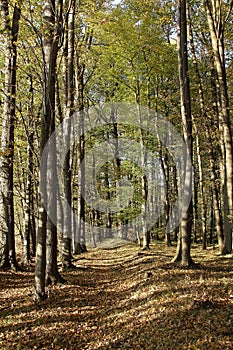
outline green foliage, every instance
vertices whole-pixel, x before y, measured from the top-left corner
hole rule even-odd
[[[75,77],[75,108],[80,97],[78,78],[83,74],[84,92],[84,107],[101,104],[105,102],[135,102],[152,109],[174,124],[178,131],[182,133],[182,125],[180,116],[179,87],[176,41],[176,22],[177,10],[175,1],[133,0],[123,0],[117,6],[111,1],[82,0],[76,2],[75,25],[75,57],[74,61]],[[25,188],[26,188],[29,135],[33,134],[34,184],[38,186],[39,146],[42,111],[42,99],[44,83],[43,40],[45,33],[43,21],[43,2],[31,0],[22,2],[22,14],[18,39],[16,112],[15,121],[15,201],[19,215],[20,225],[17,221],[17,227],[23,227]],[[216,79],[207,21],[202,0],[189,2],[191,13],[191,26],[193,30],[197,62],[203,87],[206,116],[204,121],[200,109],[199,81],[191,55],[189,60],[191,88],[192,110],[196,123],[202,161],[206,202],[212,208],[212,195],[210,171],[210,148],[214,149],[217,177],[216,181],[220,193],[222,193],[220,177],[222,167],[220,142],[222,137],[221,125],[219,125],[216,94]],[[144,200],[141,190],[142,169],[126,160],[121,160],[120,173],[115,164],[111,162],[102,167],[98,175],[98,189],[103,197],[116,198],[116,184],[119,179],[130,180],[134,190],[133,204],[131,203],[117,215],[112,215],[113,225],[138,215],[140,205]],[[65,15],[69,9],[69,2],[65,0],[63,22],[59,24],[64,32],[57,61],[57,88],[56,123],[58,124],[66,113],[66,99],[65,40],[66,30]],[[230,1],[223,1],[222,16],[226,19],[225,32],[226,66],[230,102],[232,106],[233,67],[232,62],[233,33],[231,24],[232,16],[230,9]],[[118,124],[118,138],[126,138],[139,142],[142,135],[145,148],[152,152],[156,158],[163,157],[165,150],[161,150],[156,138],[148,133],[130,126]],[[102,128],[93,128],[91,133],[85,135],[86,153],[105,140],[114,143],[113,126],[109,125]],[[0,82],[2,94],[0,112],[3,112],[4,86],[5,73],[3,68],[5,63],[4,32],[3,24],[1,21],[0,30],[1,47],[0,54]],[[170,204],[174,202],[176,196],[174,166],[174,162],[170,156],[168,162],[170,171],[169,184]],[[193,132],[194,144],[194,165],[197,170],[195,134]],[[15,1],[9,1],[10,9],[9,20],[11,20]],[[208,127],[211,144],[206,147],[206,133]],[[109,185],[105,185],[103,179],[107,174]],[[77,170],[74,165],[73,170],[74,180],[77,175]],[[195,185],[199,185],[199,179],[196,171]],[[2,149],[0,155],[6,155]],[[201,222],[200,211],[198,221]],[[232,121],[232,108],[230,114]],[[72,164],[76,164],[75,158]]]

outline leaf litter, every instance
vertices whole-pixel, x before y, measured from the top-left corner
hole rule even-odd
[[[33,286],[34,280],[32,272],[22,272],[0,271],[0,349],[26,349],[92,350],[117,349],[175,349],[231,349],[233,342],[233,284],[232,257],[222,258],[213,250],[202,251],[197,245],[192,251],[194,261],[200,264],[191,269],[183,269],[171,263],[171,258],[175,251],[175,247],[167,248],[161,243],[152,244],[150,251],[138,252],[138,247],[133,244],[108,250],[104,249],[92,249],[74,260],[77,269],[64,273],[68,284],[51,286],[48,289],[49,298],[38,305],[33,303]]]

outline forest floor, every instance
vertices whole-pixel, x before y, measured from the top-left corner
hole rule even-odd
[[[161,243],[152,244],[151,251],[139,252],[138,247],[133,244],[113,249],[93,249],[77,258],[74,262],[78,268],[63,274],[68,284],[48,287],[49,298],[38,305],[33,302],[33,272],[20,272],[0,271],[0,349],[47,349],[61,349],[87,350],[102,349],[166,349],[233,349],[233,280],[232,257],[220,257],[214,249],[203,251],[198,247],[192,248],[192,255],[195,262],[199,263],[195,268],[183,269],[170,263],[176,248],[167,248]]]

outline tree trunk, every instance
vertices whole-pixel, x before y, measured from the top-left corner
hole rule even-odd
[[[217,75],[217,79],[216,83],[218,95],[218,105],[219,121],[222,125],[223,139],[223,156],[224,171],[223,175],[224,189],[224,194],[223,198],[224,202],[224,243],[223,254],[232,253],[232,234],[233,186],[233,167],[232,144],[232,138],[231,125],[229,111],[229,104],[225,64],[224,41],[224,28],[222,8],[223,4],[220,0],[206,0],[205,5],[210,34],[213,53],[215,66]]]
[[[40,301],[46,298],[45,287],[46,281],[58,277],[58,273],[56,255],[57,245],[57,235],[55,223],[52,223],[44,208],[46,207],[50,210],[56,211],[56,197],[58,194],[53,192],[53,181],[56,181],[56,149],[54,149],[52,154],[48,154],[47,158],[46,169],[43,169],[44,173],[39,173],[42,181],[40,189],[42,196],[39,205],[39,219],[37,235],[35,274],[35,300]],[[61,21],[62,9],[62,2],[59,2],[58,11],[58,18],[55,19],[56,10],[55,5],[55,0],[50,1],[45,1],[44,6],[44,15],[45,35],[43,45],[44,71],[43,111],[40,147],[41,156],[48,140],[55,127],[55,97],[56,75],[56,63],[58,50],[59,32],[59,26],[56,26],[56,20]],[[46,250],[46,234],[47,236],[47,253]],[[46,259],[46,252],[47,254],[47,262]]]
[[[21,1],[14,5],[12,23],[10,23],[9,5],[7,0],[3,0],[1,3],[1,14],[3,23],[5,43],[5,79],[4,94],[3,98],[4,102],[2,120],[2,129],[0,163],[0,184],[1,188],[0,203],[0,215],[1,219],[0,230],[0,265],[4,267],[10,267],[16,270],[20,269],[16,261],[15,244],[14,219],[13,172],[14,150],[14,130],[15,114],[16,92],[17,42],[19,27],[19,22],[21,14]]]
[[[84,119],[85,115],[84,108],[84,76],[85,66],[81,64],[77,58],[77,64],[78,68],[77,75],[77,84],[78,88],[77,95],[77,99],[79,115],[79,128],[80,128],[79,132],[80,136],[79,141],[79,157],[80,173],[79,194],[78,192],[79,198],[78,203],[79,207],[78,210],[80,217],[78,230],[79,232],[80,242],[81,248],[83,252],[87,251],[86,245],[85,228],[85,198],[84,200],[85,194],[85,159],[84,161],[85,155],[85,144],[84,125],[85,121]]]
[[[166,149],[164,152],[164,155],[161,154],[161,162],[163,172],[165,180],[166,187],[165,202],[165,221],[166,221],[165,225],[166,229],[165,236],[165,242],[167,246],[171,246],[171,240],[170,231],[170,227],[168,227],[170,222],[170,208],[169,189],[169,176],[170,176],[168,160],[168,152]],[[161,153],[162,153],[162,144],[160,144]]]
[[[199,213],[198,206],[198,186],[199,184],[196,176],[195,175],[197,174],[197,170],[195,162],[195,159],[194,162],[194,174],[193,191],[193,242],[196,243],[197,243],[197,236],[198,218],[198,211]]]
[[[185,186],[183,195],[185,202],[192,190],[192,168],[190,163],[189,165],[188,156],[192,161],[192,122],[191,107],[190,92],[188,68],[187,33],[186,0],[179,0],[178,4],[178,50],[179,72],[180,87],[181,107],[181,112],[183,127],[184,140],[186,145],[187,155],[185,165]],[[187,268],[192,262],[190,250],[191,246],[192,220],[192,216],[193,208],[191,199],[187,211],[181,221],[181,229],[179,243],[177,246],[177,252],[173,260],[174,261],[181,260],[181,264]]]
[[[74,91],[75,87],[74,80],[74,31],[75,9],[75,5],[76,1],[74,0],[71,3],[70,9],[67,18],[66,28],[66,33],[64,53],[64,67],[65,101],[66,109],[65,113],[66,117],[66,122],[63,121],[64,125],[63,140],[65,147],[68,151],[66,155],[63,173],[64,185],[65,197],[70,206],[64,208],[64,219],[62,253],[62,268],[65,270],[74,267],[71,261],[72,257],[71,250],[71,244],[73,227],[72,220],[72,203],[71,164],[70,154],[71,125],[71,121],[70,119],[74,112]]]
[[[141,215],[142,237],[142,250],[146,250],[150,248],[150,233],[147,229],[146,224],[146,218],[147,212],[146,214],[147,209],[146,205],[147,197],[147,184],[146,177],[142,172],[141,179],[141,194],[142,198],[141,209]],[[142,128],[143,127],[140,103],[140,84],[138,80],[135,89],[135,100],[137,107],[138,120],[138,124],[140,128],[139,132],[140,154],[140,166],[142,170],[145,169],[146,165],[146,160],[147,156],[145,152],[146,152],[146,147],[144,147],[143,131]]]
[[[203,172],[202,159],[201,157],[200,144],[197,127],[196,128],[196,124],[193,126],[195,127],[196,139],[196,148],[198,165],[199,175],[199,182],[200,196],[201,212],[202,232],[202,245],[204,251],[207,247],[207,215],[205,199],[204,194],[204,189]]]
[[[219,192],[217,186],[217,175],[215,163],[216,161],[214,154],[214,147],[210,132],[209,120],[207,112],[205,107],[203,86],[202,84],[201,77],[196,57],[192,28],[190,9],[189,10],[190,34],[190,41],[192,56],[194,64],[196,76],[198,81],[198,85],[200,104],[200,109],[202,118],[201,122],[204,123],[206,130],[206,135],[208,142],[210,145],[210,163],[211,185],[213,196],[214,213],[219,247],[220,252],[222,252],[223,246],[223,231],[221,213],[220,203],[219,198]],[[198,162],[200,178],[201,202],[202,218],[204,215],[204,219],[202,222],[202,227],[203,235],[206,235],[206,207],[204,195],[203,181],[202,170],[202,164],[200,152],[200,147],[198,147]],[[216,95],[217,91],[215,85],[211,84],[214,98],[216,101]],[[211,67],[211,73],[215,76],[215,72],[213,72],[214,67]],[[198,138],[198,128],[196,124],[196,134]],[[215,83],[215,77],[213,81],[212,78],[213,83]],[[211,126],[215,123],[212,121]],[[196,143],[199,144],[199,142]]]
[[[28,141],[27,152],[27,173],[26,188],[25,209],[25,215],[24,220],[25,218],[24,239],[24,264],[27,265],[30,263],[30,241],[32,228],[32,224],[31,219],[33,214],[32,211],[32,185],[33,163],[33,156],[32,151],[33,137],[33,133],[32,131],[29,135]]]

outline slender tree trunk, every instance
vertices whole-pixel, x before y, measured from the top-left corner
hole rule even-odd
[[[192,161],[192,120],[191,109],[190,88],[189,84],[188,61],[187,36],[187,25],[186,4],[186,0],[179,0],[178,5],[178,49],[179,71],[180,88],[181,106],[181,113],[183,125],[183,131],[185,144],[186,144],[187,155]],[[188,267],[192,262],[190,250],[191,246],[192,220],[193,208],[191,199],[187,211],[181,221],[181,229],[179,243],[177,246],[177,252],[173,260],[174,261],[181,260],[181,265]],[[192,168],[187,159],[186,158],[185,171],[185,186],[183,195],[185,200],[187,199],[192,191]]]
[[[119,154],[119,136],[118,127],[117,114],[114,108],[112,108],[111,113],[111,119],[113,124],[113,128],[114,148],[114,162],[115,170],[114,168],[115,176],[115,183],[116,191],[118,191],[120,178],[121,174],[121,160]],[[125,227],[124,231],[123,229],[121,234],[122,234],[121,238],[123,238],[128,235],[127,234],[128,225],[126,221],[125,223],[124,221]],[[117,218],[116,223],[116,227],[120,227],[122,223],[120,218]]]
[[[165,202],[165,221],[166,221],[165,225],[166,229],[165,236],[165,242],[167,246],[171,246],[171,240],[170,231],[170,227],[168,227],[170,220],[170,209],[169,190],[169,177],[170,173],[169,171],[168,156],[168,152],[166,149],[164,152],[164,155],[161,155],[161,162],[165,180],[166,187]],[[162,151],[162,144],[160,145],[161,149],[161,153]]]
[[[192,28],[191,16],[189,7],[190,38],[190,41],[192,56],[194,64],[196,76],[198,80],[198,86],[200,103],[200,107],[202,119],[202,123],[204,123],[206,130],[206,135],[208,142],[210,145],[210,165],[211,181],[211,185],[213,196],[214,213],[219,247],[220,252],[222,252],[223,246],[223,230],[219,197],[219,193],[217,185],[217,173],[215,164],[216,160],[214,154],[214,147],[210,132],[209,120],[207,112],[205,107],[203,86],[196,56]],[[201,208],[203,220],[202,223],[202,228],[203,236],[206,236],[206,207],[204,195],[204,187],[202,171],[202,161],[200,151],[200,146],[197,146],[198,150],[198,161],[200,181],[201,203]],[[214,98],[215,102],[217,99],[217,92],[215,84],[214,84],[216,80],[215,76],[216,76],[214,67],[211,67],[212,76],[214,76],[213,84],[211,84]],[[195,124],[197,138],[198,136],[198,128]],[[199,140],[197,140],[197,145],[199,144]],[[216,113],[216,109],[214,112]]]
[[[2,128],[0,164],[0,219],[0,265],[4,267],[10,267],[16,270],[20,269],[16,260],[15,245],[14,219],[13,172],[14,150],[14,132],[15,114],[16,92],[17,46],[17,42],[19,27],[19,22],[21,14],[21,1],[14,5],[12,23],[10,23],[9,5],[7,0],[2,0],[0,7],[4,31],[5,45],[5,75],[4,94],[3,98],[4,102],[2,120]]]
[[[30,243],[32,224],[31,219],[33,214],[31,210],[32,208],[32,203],[31,205],[32,197],[32,185],[33,163],[33,156],[32,151],[33,137],[33,133],[32,131],[29,135],[27,150],[27,163],[28,161],[27,170],[26,190],[25,209],[25,215],[24,242],[24,264],[27,265],[30,263]]]
[[[173,172],[173,185],[176,199],[178,196],[178,187],[177,170],[175,164],[172,168]],[[178,239],[180,228],[181,227],[177,226],[174,231],[174,233],[173,238],[176,243],[178,240]],[[176,210],[174,213],[174,219],[177,221],[178,212]]]
[[[209,240],[211,245],[214,245],[214,230],[215,226],[214,219],[214,210],[213,206],[210,206],[209,212],[210,210],[209,216],[210,216],[209,233]],[[210,203],[213,203],[213,191],[212,193],[212,197],[211,195]]]
[[[80,216],[79,225],[78,231],[79,231],[80,242],[81,248],[83,252],[87,251],[86,245],[85,228],[85,199],[84,201],[85,193],[85,171],[86,173],[84,157],[85,159],[85,144],[84,125],[85,121],[84,119],[85,115],[84,108],[84,77],[85,65],[81,65],[79,61],[79,57],[77,57],[77,63],[78,68],[77,75],[77,84],[78,88],[77,95],[77,99],[79,115],[79,128],[80,128],[79,132],[80,136],[79,141],[79,158],[80,172],[79,195],[79,199],[78,203],[79,207],[78,211]],[[80,54],[77,52],[77,56]]]
[[[34,100],[33,78],[30,74],[30,90],[29,88],[30,96],[30,104],[27,109],[28,116],[27,119],[27,128],[26,132],[27,136],[27,166],[26,177],[25,196],[24,233],[23,242],[24,240],[24,255],[23,260],[25,265],[29,265],[31,261],[31,255],[35,257],[35,248],[36,244],[35,239],[36,235],[35,226],[35,219],[34,204],[35,200],[34,195],[34,183],[35,179],[33,158],[34,148],[34,137],[36,126],[35,127],[34,107],[35,109]]]
[[[197,160],[198,161],[199,181],[200,196],[201,212],[202,232],[202,244],[203,250],[207,248],[207,215],[205,199],[204,194],[204,187],[203,174],[203,170],[201,154],[200,147],[200,143],[197,129],[195,123],[194,128],[195,126],[196,138]]]
[[[66,199],[69,204],[69,208],[64,209],[64,219],[63,238],[62,261],[62,265],[63,269],[68,269],[74,267],[71,261],[72,256],[71,252],[72,232],[73,230],[71,209],[72,207],[72,194],[71,159],[70,155],[71,149],[70,150],[71,128],[71,121],[70,119],[74,112],[74,95],[75,87],[74,80],[75,76],[74,71],[74,31],[75,9],[75,5],[76,1],[72,0],[71,4],[67,19],[66,27],[67,27],[66,33],[65,54],[65,67],[64,65],[65,72],[64,77],[66,92],[65,90],[66,102],[66,109],[65,114],[67,118],[64,124],[63,141],[65,145],[65,149],[69,150],[66,155],[64,169],[63,173],[64,181],[64,186]]]
[[[142,197],[141,210],[141,214],[142,236],[142,250],[146,250],[150,248],[150,233],[147,229],[146,224],[146,218],[147,212],[146,214],[147,209],[146,205],[147,197],[147,186],[146,177],[142,172],[141,179],[141,193]],[[139,131],[140,143],[140,165],[142,170],[145,169],[146,165],[147,158],[146,151],[146,147],[144,147],[144,146],[143,132],[141,128]],[[135,100],[137,105],[138,121],[139,126],[142,128],[142,118],[140,104],[140,91],[139,82],[136,91],[135,96]]]
[[[201,147],[198,132],[198,127],[197,122],[193,119],[196,137],[196,149],[198,166],[199,176],[200,201],[201,205],[201,210],[202,232],[202,237],[203,249],[206,249],[207,239],[207,213],[204,192],[203,169],[201,153]],[[202,120],[200,121],[206,124],[207,120],[207,115],[205,110],[204,101],[204,96],[202,83],[200,74],[198,64],[196,57],[193,34],[190,10],[189,5],[188,8],[189,31],[190,35],[190,42],[192,57],[195,69],[195,71],[198,81],[198,88],[200,101],[200,105]]]
[[[37,199],[36,199],[35,180],[34,170],[34,166],[32,163],[32,181],[30,193],[30,198],[31,196],[30,203],[30,212],[31,216],[30,223],[31,227],[30,228],[30,255],[34,257],[35,257],[36,251],[36,209],[35,204]]]
[[[105,168],[104,177],[104,185],[106,192],[105,199],[110,202],[112,194],[111,192],[112,188],[110,187],[109,178],[109,164],[106,164]],[[112,225],[112,221],[111,214],[109,210],[107,210],[106,217],[106,229],[105,238],[112,238],[112,233],[111,229]]]
[[[197,236],[198,218],[198,214],[199,210],[198,205],[198,182],[196,179],[197,169],[195,165],[197,164],[194,164],[194,168],[193,166],[194,171],[194,175],[193,190],[193,225],[192,232],[193,230],[193,235],[192,239],[194,243],[197,243]],[[193,162],[195,163],[195,161]]]
[[[233,187],[233,166],[232,143],[232,138],[231,125],[229,111],[229,104],[225,64],[224,41],[224,25],[222,9],[223,4],[221,0],[205,0],[205,6],[209,28],[214,59],[217,76],[216,86],[219,97],[218,102],[218,110],[220,122],[222,126],[223,138],[223,148],[224,180],[223,178],[224,186],[224,197],[223,195],[224,203],[224,247],[222,252],[225,254],[232,252],[232,233]]]

